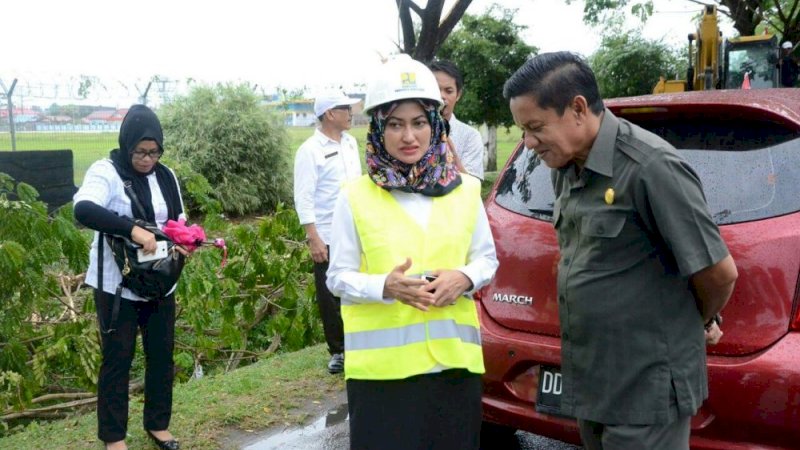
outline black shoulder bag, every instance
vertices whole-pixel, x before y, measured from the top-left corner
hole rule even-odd
[[[98,290],[102,292],[103,244],[105,239],[110,248],[116,264],[122,275],[122,282],[117,286],[114,301],[110,323],[107,329],[100,329],[104,333],[109,334],[115,330],[122,290],[125,287],[135,294],[150,301],[155,301],[164,298],[178,281],[185,263],[185,257],[175,248],[176,244],[154,224],[138,219],[131,219],[135,225],[154,233],[156,241],[167,241],[167,257],[161,259],[142,262],[138,261],[138,251],[142,246],[125,237],[100,233],[98,244]],[[141,216],[145,216],[143,207],[132,188],[131,182],[123,179],[126,194],[130,197],[132,206],[137,208]]]

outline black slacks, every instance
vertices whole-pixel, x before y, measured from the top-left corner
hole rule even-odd
[[[330,264],[327,261],[322,263],[314,263],[314,275],[316,291],[316,299],[322,320],[325,338],[328,346],[328,349],[331,354],[338,353],[344,353],[344,336],[343,325],[340,308],[340,299],[332,294],[326,285],[326,272]]]
[[[102,363],[99,374],[97,411],[99,439],[105,442],[113,442],[125,439],[127,431],[129,395],[129,374],[135,351],[137,329],[141,330],[146,365],[145,370],[145,396],[143,416],[143,425],[146,430],[166,430],[169,426],[172,407],[172,392],[174,376],[173,350],[174,346],[175,302],[174,295],[170,295],[160,301],[135,301],[120,299],[116,330],[109,334],[102,333]],[[99,321],[103,324],[109,324],[115,295],[95,290],[95,299]]]
[[[460,369],[451,369],[443,372],[415,376],[400,380],[346,380],[350,427],[350,450],[477,450],[480,445],[482,376]]]

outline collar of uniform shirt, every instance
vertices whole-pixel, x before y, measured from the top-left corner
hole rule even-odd
[[[594,142],[591,148],[584,168],[592,170],[594,172],[610,177],[613,175],[613,161],[615,145],[620,123],[618,118],[609,110],[605,109],[599,130]]]

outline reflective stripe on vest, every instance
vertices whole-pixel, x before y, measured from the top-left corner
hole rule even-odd
[[[435,367],[464,368],[474,373],[484,373],[477,309],[471,299],[460,297],[454,305],[430,308],[426,313],[397,301],[362,303],[342,302],[341,309],[345,333],[345,377],[356,379],[400,379],[428,372]],[[420,273],[430,270],[458,268],[466,264],[480,201],[480,183],[472,177],[463,176],[461,185],[445,196],[434,198],[427,227],[423,229],[409,216],[389,193],[365,176],[347,185],[344,191],[353,213],[353,219],[362,247],[362,273],[386,274],[408,257],[413,261],[407,274]]]
[[[429,335],[430,339],[440,339],[457,338],[466,343],[481,345],[480,333],[472,326],[458,324],[450,320],[436,320],[404,327],[348,333],[345,337],[345,347],[349,350],[362,350],[395,347],[425,341]]]

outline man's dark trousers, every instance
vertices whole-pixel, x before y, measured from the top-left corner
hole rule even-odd
[[[322,263],[314,263],[314,274],[316,290],[316,298],[323,324],[324,332],[330,354],[344,353],[344,338],[343,325],[340,308],[340,299],[332,294],[326,286],[326,273],[330,262],[326,261]]]

